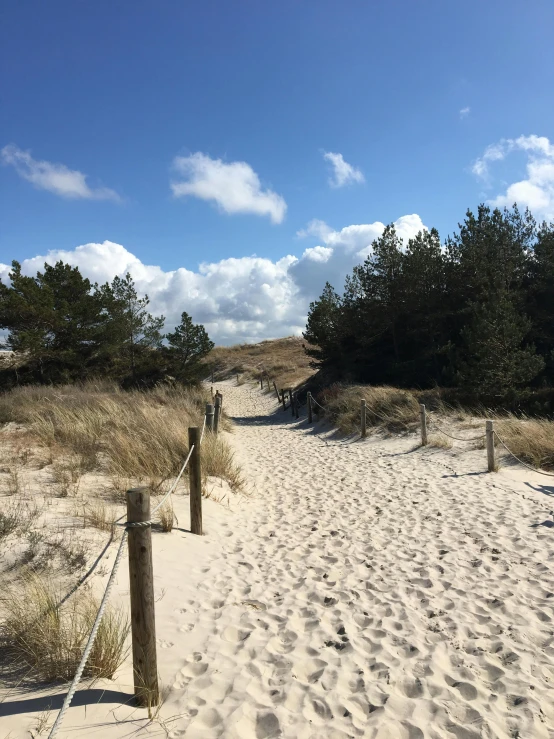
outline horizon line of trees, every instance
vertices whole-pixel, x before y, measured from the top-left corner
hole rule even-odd
[[[554,223],[537,223],[528,209],[521,213],[516,205],[502,210],[480,204],[475,215],[470,209],[455,233],[442,244],[437,230],[422,231],[404,245],[391,224],[386,227],[381,237],[373,241],[371,254],[348,275],[341,295],[327,282],[319,299],[311,303],[304,338],[318,348],[306,349],[314,364],[336,380],[417,388],[452,387],[468,398],[485,401],[515,397],[524,390],[554,387]]]
[[[5,347],[21,355],[16,367],[0,369],[0,389],[28,383],[52,384],[67,383],[100,377],[114,380],[124,387],[150,387],[169,377],[183,383],[197,383],[203,370],[201,360],[215,347],[203,326],[194,324],[186,312],[182,312],[180,324],[174,330],[164,335],[165,316],[155,317],[148,312],[149,297],[139,295],[130,273],[123,278],[117,276],[109,283],[99,285],[82,276],[78,268],[60,261],[53,266],[47,264],[34,277],[22,275],[20,263],[13,261],[8,284],[0,283],[0,328],[8,332]]]

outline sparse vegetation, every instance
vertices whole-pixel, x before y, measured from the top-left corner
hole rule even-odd
[[[358,430],[360,426],[361,400],[365,398],[367,410],[366,417],[368,427],[372,426],[382,428],[392,432],[404,432],[415,429],[419,421],[419,402],[414,392],[390,387],[346,386],[337,384],[320,392],[317,399],[324,408],[324,412],[316,407],[317,411],[329,417],[338,428],[344,433],[351,433]]]
[[[89,590],[85,588],[75,593],[69,601],[60,607],[61,593],[47,580],[33,574],[9,590],[2,599],[5,616],[0,632],[4,646],[14,666],[25,669],[28,679],[32,676],[45,681],[69,680],[73,677],[98,609],[98,603]],[[125,642],[129,629],[128,621],[119,610],[108,607],[100,626],[95,643],[85,670],[85,676],[111,678],[125,657]]]
[[[261,376],[269,376],[270,380],[274,380],[279,388],[294,387],[306,381],[314,372],[310,358],[304,351],[307,342],[299,337],[287,337],[287,338],[264,341],[254,344],[243,344],[227,347],[215,347],[204,360],[207,375],[214,369],[214,379],[219,380],[232,378],[239,374],[239,384],[243,384],[247,379],[259,381]]]
[[[157,515],[159,520],[160,527],[162,531],[167,533],[172,531],[175,517],[174,511],[172,506],[171,501],[166,501],[161,507],[158,511]]]

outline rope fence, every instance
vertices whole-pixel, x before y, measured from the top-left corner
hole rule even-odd
[[[486,428],[484,433],[470,437],[460,437],[452,434],[441,426],[436,420],[433,414],[426,411],[425,405],[420,404],[420,419],[421,445],[425,446],[429,444],[427,432],[429,420],[431,422],[432,428],[450,439],[460,442],[474,442],[486,440],[488,467],[489,472],[497,471],[494,439],[496,438],[510,456],[525,468],[542,475],[554,478],[554,474],[534,467],[520,458],[512,451],[494,428],[494,423],[491,419],[485,422]],[[360,438],[365,438],[367,434],[367,411],[388,425],[392,424],[399,425],[410,431],[412,428],[402,420],[383,416],[372,408],[367,406],[366,400],[360,399],[361,408],[360,421]],[[313,423],[313,412],[317,412],[316,407],[327,413],[328,411],[308,390],[306,403],[301,403],[296,399],[296,408],[307,406],[308,423]],[[291,399],[297,396],[291,389],[278,391],[276,385],[275,387],[279,401],[283,403],[283,411],[287,408],[285,401],[286,393],[290,393]]]
[[[154,515],[175,491],[187,467],[189,471],[191,522],[191,533],[202,535],[201,488],[201,472],[200,449],[207,427],[211,433],[217,434],[217,424],[222,405],[222,396],[219,392],[216,396],[215,413],[213,404],[207,404],[202,428],[189,428],[189,450],[177,476],[160,501],[150,510],[150,492],[148,488],[138,488],[127,491],[127,513],[116,519],[113,524],[124,528],[113,565],[91,630],[80,661],[61,708],[47,738],[55,739],[74,697],[95,642],[125,549],[125,545],[129,539],[129,562],[131,593],[131,619],[135,696],[139,705],[154,705],[159,698],[156,658],[156,642],[153,606],[154,602],[151,533]],[[138,548],[141,552],[140,563],[132,551]],[[67,597],[77,590],[77,585]],[[140,616],[136,618],[137,606]],[[147,653],[150,659],[142,658]],[[108,550],[106,546],[101,556]],[[140,654],[141,660],[135,657]]]

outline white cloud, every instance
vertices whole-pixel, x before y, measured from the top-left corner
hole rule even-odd
[[[306,248],[300,257],[288,255],[274,261],[256,256],[226,259],[212,263],[201,263],[196,271],[181,268],[166,272],[158,266],[145,264],[122,245],[113,242],[89,243],[70,250],[53,250],[44,255],[21,260],[23,274],[34,275],[47,261],[50,265],[60,260],[78,267],[82,273],[94,282],[111,281],[114,276],[131,273],[140,292],[149,294],[151,313],[166,315],[166,326],[169,331],[185,309],[196,321],[205,325],[211,337],[218,343],[233,343],[298,334],[303,330],[310,301],[318,298],[327,279],[340,291],[346,275],[369,254],[372,241],[380,236],[385,226],[381,222],[349,226],[337,232],[320,220],[319,232],[326,235],[321,244]],[[397,231],[405,240],[424,228],[418,215],[401,216],[396,222]],[[6,283],[10,268],[0,263],[0,277]]]
[[[384,223],[377,221],[370,224],[350,225],[336,232],[323,221],[311,221],[305,232],[321,237],[322,245],[306,249],[300,259],[290,265],[289,271],[302,295],[311,300],[319,295],[325,282],[329,281],[338,291],[342,290],[346,276],[351,273],[354,266],[361,263],[370,253],[373,241],[380,237],[385,227]],[[398,235],[406,242],[420,231],[426,229],[418,214],[401,216],[394,224]]]
[[[296,236],[300,238],[305,238],[309,236],[315,236],[323,240],[334,230],[328,226],[325,221],[318,219],[312,219],[307,225],[305,229],[302,229],[296,232]]]
[[[472,172],[491,186],[491,163],[504,160],[511,153],[517,151],[523,152],[527,155],[526,172],[527,177],[509,185],[504,193],[498,195],[488,201],[491,205],[500,207],[509,206],[516,202],[521,206],[527,206],[537,216],[549,219],[554,218],[554,145],[550,143],[549,138],[530,135],[512,139],[503,139],[496,144],[487,147],[483,155],[475,161],[472,167]]]
[[[250,213],[262,216],[269,216],[273,223],[282,223],[287,207],[283,197],[269,189],[262,189],[259,177],[248,163],[239,161],[226,163],[219,159],[212,159],[199,151],[189,156],[176,157],[173,162],[173,169],[185,179],[171,182],[171,188],[175,197],[191,196],[216,203],[225,213]]]
[[[472,109],[468,106],[461,109],[460,108],[459,115],[462,120],[463,119],[469,116],[471,110]]]
[[[363,183],[365,180],[363,173],[357,168],[351,165],[345,161],[341,153],[323,152],[324,159],[330,163],[333,169],[332,175],[329,179],[330,187],[339,188],[351,183]]]
[[[43,189],[65,198],[74,199],[107,200],[120,201],[120,197],[115,191],[108,188],[91,188],[87,183],[87,176],[79,171],[70,169],[63,164],[34,160],[29,151],[24,151],[15,145],[11,144],[0,149],[0,154],[3,164],[13,166],[20,177],[30,182],[38,189]]]

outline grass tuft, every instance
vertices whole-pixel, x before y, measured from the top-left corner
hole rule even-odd
[[[5,617],[1,630],[3,642],[14,665],[25,669],[28,675],[48,682],[72,680],[96,615],[99,603],[87,589],[79,591],[63,606],[59,608],[60,594],[49,581],[32,574],[21,583],[11,589],[4,598]],[[86,677],[111,678],[125,658],[125,642],[129,629],[128,621],[121,611],[108,607],[99,628],[95,643],[84,671]]]

